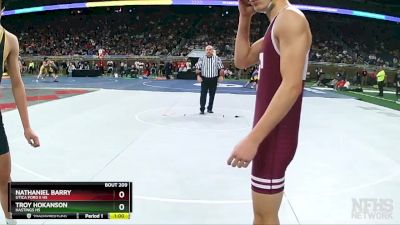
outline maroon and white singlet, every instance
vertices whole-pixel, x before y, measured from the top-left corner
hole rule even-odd
[[[260,145],[257,153],[253,161],[251,182],[253,191],[264,194],[275,194],[284,191],[285,175],[285,171],[295,154],[298,142],[298,137],[303,94],[301,94],[287,115],[283,119],[271,132]],[[280,54],[278,45],[274,37],[274,28],[275,18],[271,23],[264,37],[263,50],[260,56],[260,76],[256,99],[256,103],[254,119],[254,127],[264,114],[276,92],[281,84],[282,80],[280,69]],[[306,56],[303,80],[305,79],[308,62],[308,55]],[[301,14],[299,10],[293,7],[288,7],[283,10],[292,10]]]

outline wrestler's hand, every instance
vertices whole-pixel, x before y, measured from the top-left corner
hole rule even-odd
[[[233,167],[243,168],[247,168],[250,163],[254,158],[258,150],[259,144],[252,140],[248,137],[246,137],[240,142],[236,145],[232,153],[227,162],[227,163]]]
[[[256,11],[255,11],[253,6],[251,5],[249,0],[239,0],[239,8],[240,16],[251,17],[255,14],[256,14]]]
[[[32,129],[29,128],[24,130],[24,135],[26,139],[31,146],[35,147],[35,148],[40,146],[40,142],[38,137],[34,132]]]

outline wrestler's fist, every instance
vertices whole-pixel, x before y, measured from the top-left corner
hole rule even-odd
[[[241,16],[249,17],[253,16],[256,12],[254,9],[254,7],[250,4],[249,0],[239,0],[239,11]]]

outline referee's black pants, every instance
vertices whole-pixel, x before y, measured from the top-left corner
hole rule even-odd
[[[210,78],[208,78],[202,77],[203,81],[202,80],[201,86],[200,109],[201,112],[204,112],[206,103],[207,94],[209,91],[209,103],[207,109],[208,111],[212,111],[213,107],[214,99],[217,88],[218,81],[218,77]]]

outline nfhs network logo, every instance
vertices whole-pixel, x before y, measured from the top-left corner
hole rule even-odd
[[[364,198],[360,199],[352,199],[353,204],[352,215],[352,219],[359,219],[380,220],[388,220],[393,219],[393,216],[394,204],[392,199],[381,199],[367,198]]]

